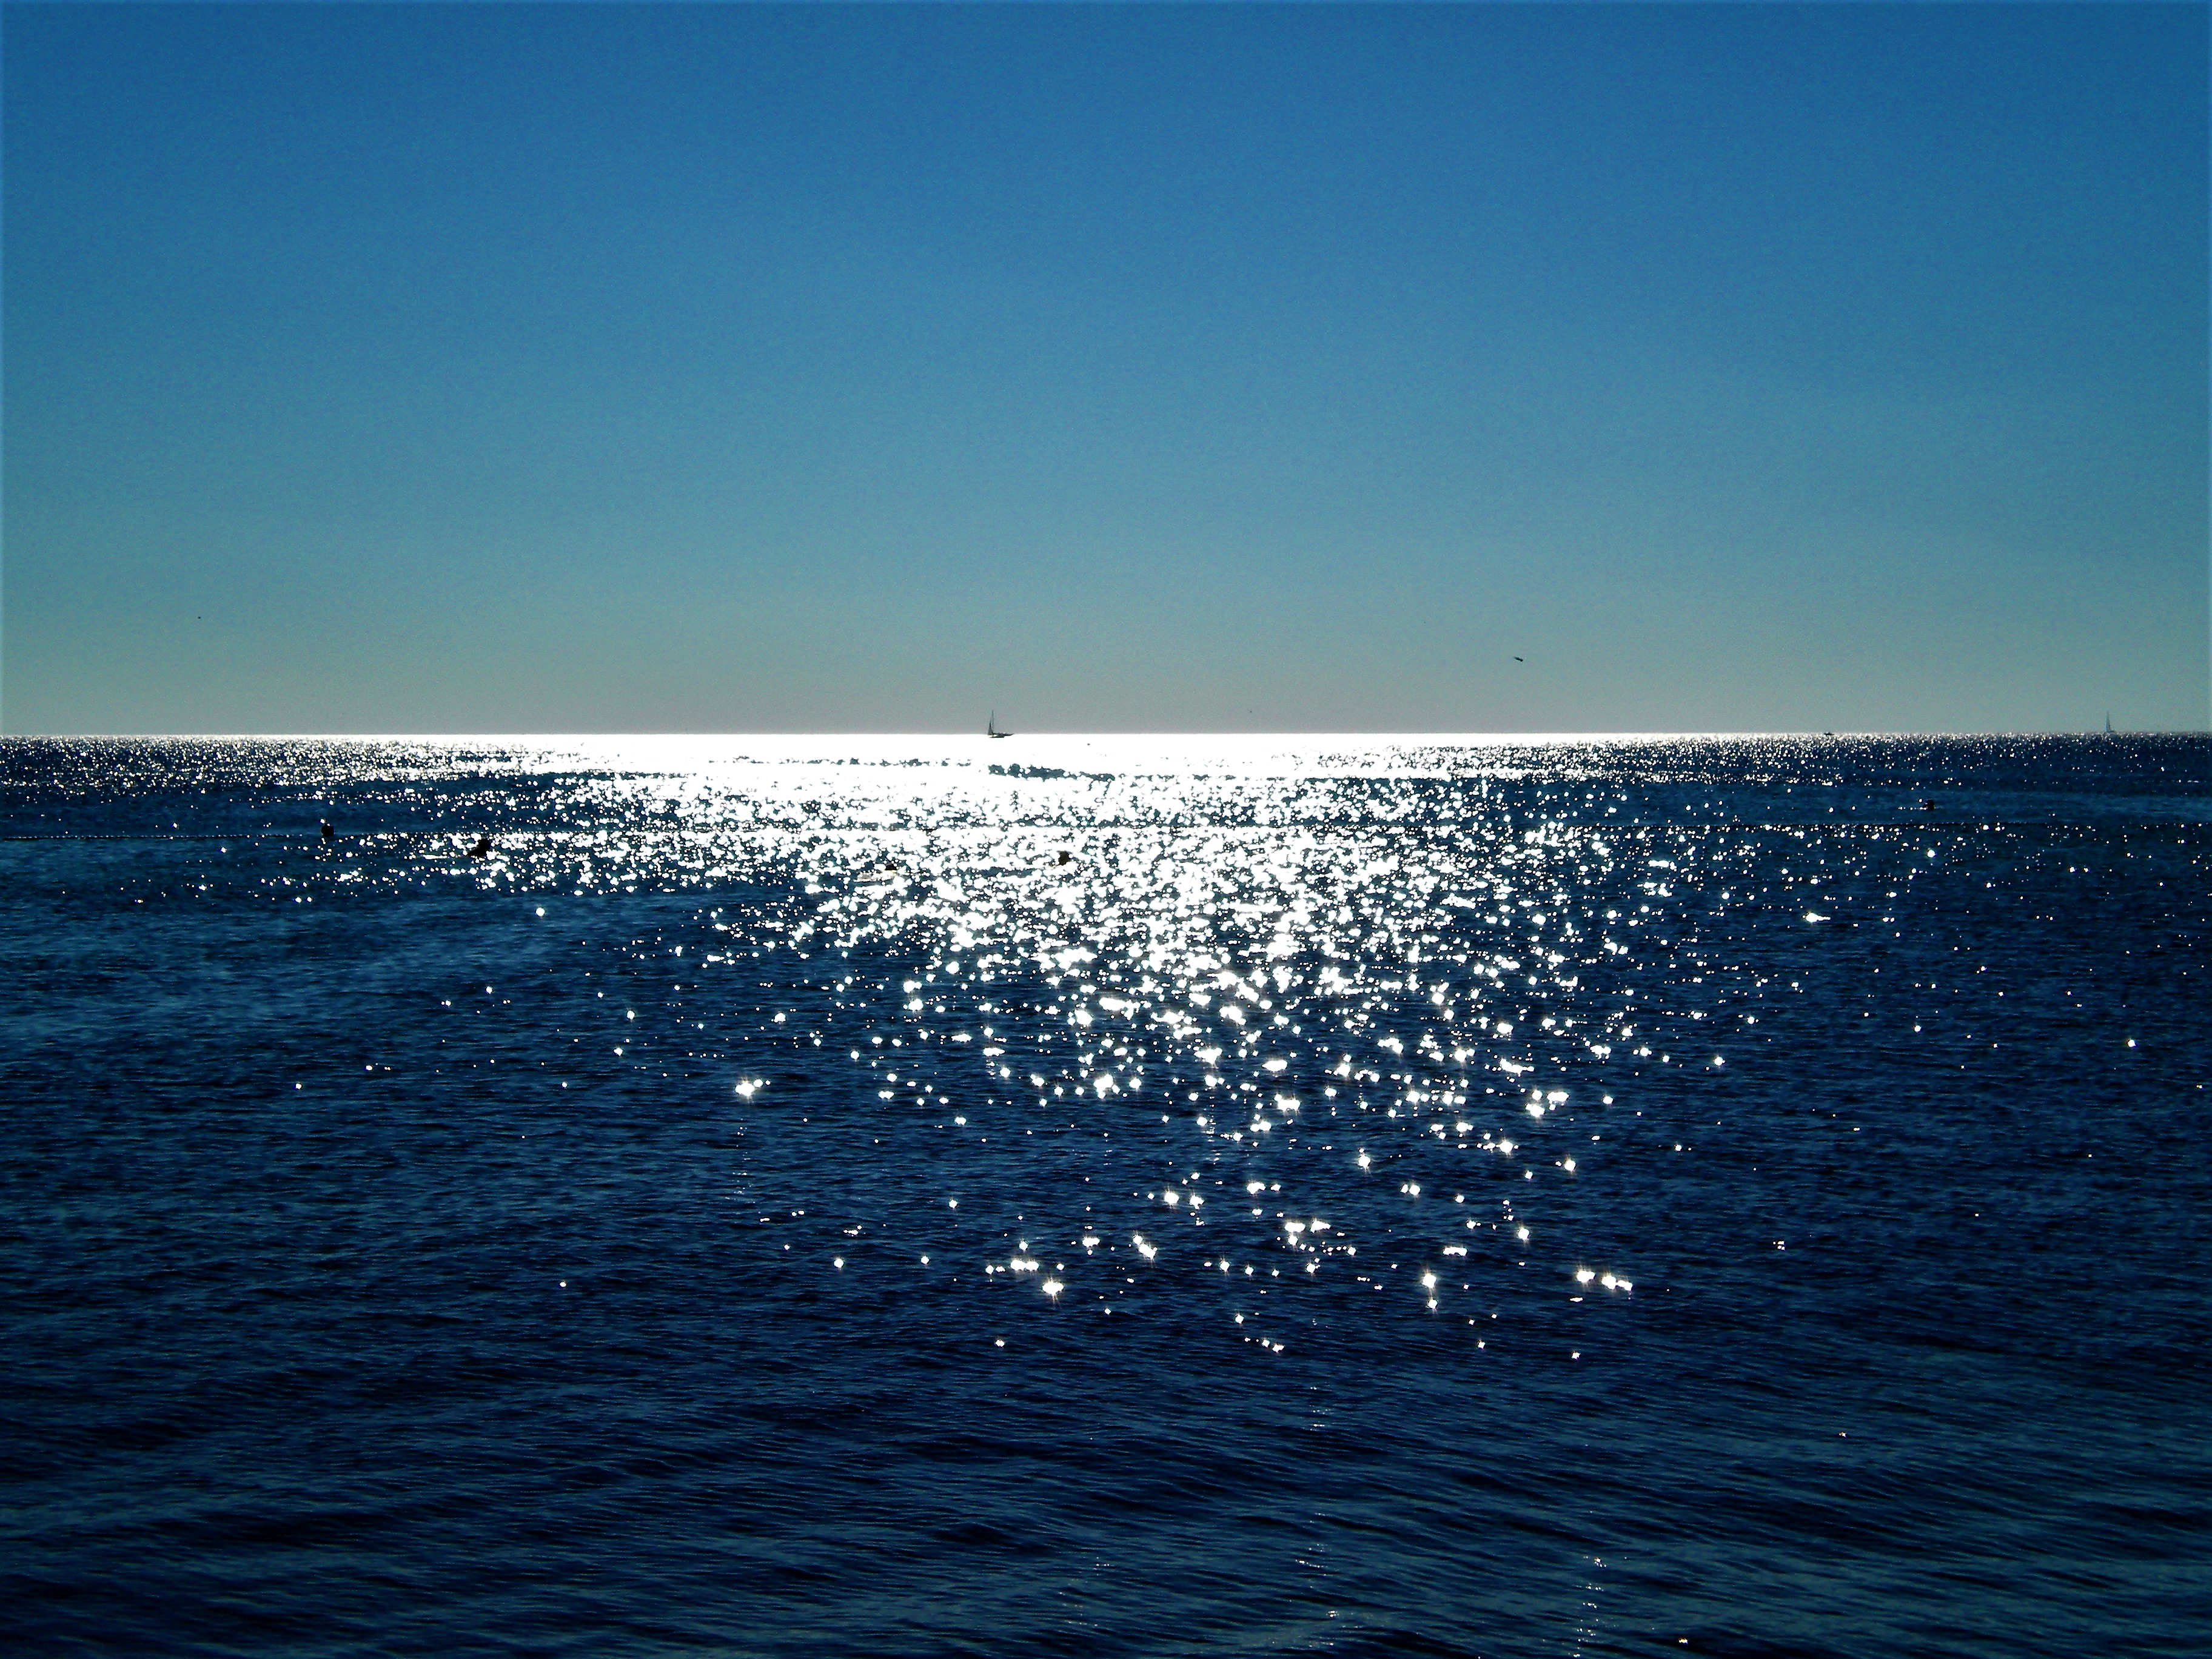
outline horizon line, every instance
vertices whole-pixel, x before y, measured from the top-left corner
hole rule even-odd
[[[1033,728],[994,736],[965,728],[672,729],[258,731],[94,731],[0,732],[0,742],[13,741],[567,741],[582,739],[690,740],[889,738],[969,739],[986,744],[1030,738],[1257,738],[1499,743],[1544,743],[1784,738],[1844,739],[2212,735],[2212,726],[2141,728],[1653,728],[1577,729],[1261,728]]]

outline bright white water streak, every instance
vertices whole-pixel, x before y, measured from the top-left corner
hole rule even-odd
[[[1607,821],[1631,800],[1611,774],[1622,753],[1671,740],[1094,738],[613,739],[486,745],[472,770],[541,779],[487,860],[427,860],[449,880],[571,900],[620,893],[709,892],[691,918],[631,941],[637,993],[594,1000],[607,1051],[631,1068],[722,1067],[722,1093],[750,1152],[733,1199],[753,1225],[798,1224],[790,1247],[823,1272],[921,1274],[1006,1297],[1038,1318],[1187,1307],[1273,1352],[1346,1300],[1450,1325],[1485,1345],[1511,1331],[1510,1297],[1626,1305],[1650,1268],[1604,1221],[1607,1182],[1656,1179],[1653,1155],[1695,1159],[1685,1093],[1720,1075],[1780,986],[1746,945],[1759,931],[1875,925],[1960,833],[1936,827],[1674,834]],[[391,839],[389,865],[372,842],[348,874],[368,882],[422,870],[426,848]],[[1663,1090],[1666,1125],[1644,1119]]]

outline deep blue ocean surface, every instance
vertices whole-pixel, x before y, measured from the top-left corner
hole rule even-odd
[[[2212,748],[2204,738],[1576,740],[1010,738],[7,742],[0,746],[0,1646],[21,1653],[969,1655],[2202,1655],[2212,1625]]]

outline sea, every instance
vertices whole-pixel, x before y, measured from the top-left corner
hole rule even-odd
[[[2203,737],[975,737],[4,740],[0,751],[0,1649],[33,1655],[1451,1656],[2203,1656],[2212,1642],[2212,741]]]

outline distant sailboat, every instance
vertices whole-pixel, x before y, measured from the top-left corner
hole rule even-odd
[[[995,710],[993,710],[987,723],[987,737],[994,739],[1007,738],[1015,735],[1010,732],[998,730],[995,726]]]
[[[2114,730],[2112,726],[2109,710],[2106,715],[2104,731],[2106,735],[2114,735]]]

